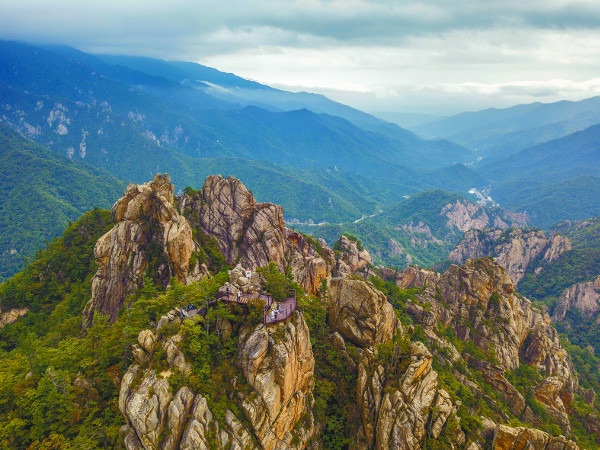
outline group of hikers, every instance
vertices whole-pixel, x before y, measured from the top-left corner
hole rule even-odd
[[[280,304],[279,303],[275,303],[275,308],[271,310],[271,316],[272,320],[275,320],[279,314],[280,313],[282,312],[280,308]]]

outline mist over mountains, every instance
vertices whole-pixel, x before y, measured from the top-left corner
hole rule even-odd
[[[252,187],[258,200],[267,199],[283,205],[286,220],[292,223],[350,223],[365,216],[375,215],[373,227],[379,227],[378,215],[419,192],[436,189],[459,193],[468,201],[477,201],[468,191],[475,187],[509,210],[526,214],[533,225],[549,227],[561,219],[583,219],[600,212],[598,200],[598,128],[594,126],[600,119],[600,105],[597,97],[579,102],[520,105],[507,109],[472,112],[430,121],[421,116],[412,131],[316,94],[287,92],[194,63],[129,56],[90,55],[67,46],[41,46],[5,41],[0,43],[0,121],[21,135],[7,137],[17,148],[26,145],[22,139],[32,140],[55,154],[58,161],[103,170],[122,182],[140,182],[158,172],[168,172],[179,190],[187,186],[198,188],[208,174],[234,175]],[[16,261],[32,252],[5,248]],[[50,238],[56,233],[47,229],[42,238]]]

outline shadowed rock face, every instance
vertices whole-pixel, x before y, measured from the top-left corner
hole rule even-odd
[[[155,267],[155,273],[149,274],[166,285],[172,276],[182,283],[187,283],[190,256],[195,249],[191,229],[185,218],[179,215],[173,205],[174,197],[174,188],[168,176],[157,174],[152,182],[139,185],[129,184],[123,197],[116,202],[112,209],[117,223],[113,228],[99,239],[94,248],[94,254],[98,269],[92,281],[92,296],[84,311],[84,326],[90,325],[96,311],[114,320],[126,296],[140,286],[150,263]]]

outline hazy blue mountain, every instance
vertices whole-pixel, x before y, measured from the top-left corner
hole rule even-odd
[[[190,86],[228,103],[246,106],[255,106],[272,111],[290,111],[302,109],[307,109],[313,112],[327,114],[343,118],[366,130],[376,132],[395,139],[404,139],[413,134],[394,123],[387,122],[374,116],[346,105],[334,101],[322,95],[305,92],[294,93],[277,89],[202,65],[195,63],[179,61],[167,61],[149,58],[124,56],[98,55],[101,59],[108,63],[129,67],[143,72],[175,81],[185,86]]]
[[[445,116],[434,115],[432,114],[412,113],[394,112],[378,111],[371,113],[375,116],[398,125],[405,128],[410,128],[430,123],[437,120],[444,118]]]
[[[480,157],[490,160],[501,158],[533,145],[562,137],[600,122],[600,97],[593,97],[579,102],[563,101],[548,104],[536,103],[515,106],[503,109],[490,109],[474,112],[467,112],[408,128],[422,135],[443,137],[472,149],[477,149]]]
[[[85,212],[95,207],[108,208],[123,192],[125,184],[117,180],[105,171],[94,168],[82,162],[75,162],[56,155],[39,145],[25,139],[6,125],[0,122],[0,230],[0,279],[8,278],[21,269],[26,258],[32,258],[38,249],[44,246],[46,241],[60,235],[69,222],[77,219]]]
[[[528,148],[498,161],[480,166],[478,171],[495,182],[505,182],[521,180],[530,180],[548,184],[569,179],[581,175],[591,175],[600,176],[600,125],[595,125],[584,130]]]
[[[592,216],[600,215],[600,178],[595,176],[583,175],[572,179],[553,184],[545,184],[533,181],[526,182],[522,181],[513,182],[494,187],[492,191],[493,198],[507,208],[516,211],[526,211],[532,224],[545,229],[562,220],[582,220]]]
[[[114,174],[124,179],[121,167],[116,169],[117,160],[123,157],[128,160],[120,166],[135,165],[136,160],[143,159],[130,176],[145,180],[153,171],[173,171],[174,181],[178,181],[182,156],[213,158],[236,157],[268,161],[299,168],[336,167],[365,176],[390,180],[402,178],[405,183],[421,184],[422,175],[414,170],[435,170],[457,162],[470,162],[474,157],[473,152],[450,142],[423,141],[410,132],[375,119],[386,130],[386,134],[367,131],[342,118],[305,110],[274,112],[251,106],[233,111],[228,103],[224,109],[210,110],[198,100],[199,107],[182,107],[182,97],[196,93],[194,89],[177,86],[170,89],[168,80],[162,80],[160,74],[140,74],[132,69],[125,70],[105,67],[106,63],[77,51],[58,47],[60,52],[4,41],[0,46],[0,54],[6,63],[0,73],[0,86],[3,98],[10,100],[5,105],[6,121],[29,137],[42,143],[58,153],[75,158],[83,158],[98,166],[121,171]],[[147,80],[152,87],[144,91],[121,80],[133,78],[140,82]],[[122,81],[98,71],[103,68]],[[162,96],[153,96],[154,90],[164,90]],[[184,64],[183,70],[197,65]],[[86,148],[85,153],[78,150],[83,144]],[[164,92],[175,92],[173,98]],[[211,68],[210,73],[220,73]]]

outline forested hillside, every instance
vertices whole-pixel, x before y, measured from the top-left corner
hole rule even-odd
[[[46,242],[61,234],[70,221],[75,221],[85,212],[95,207],[106,208],[111,206],[115,198],[123,189],[125,185],[104,171],[79,162],[74,162],[56,155],[39,145],[25,139],[0,122],[0,229],[0,280],[6,279],[23,268],[26,260],[33,257],[38,249],[42,248]]]

